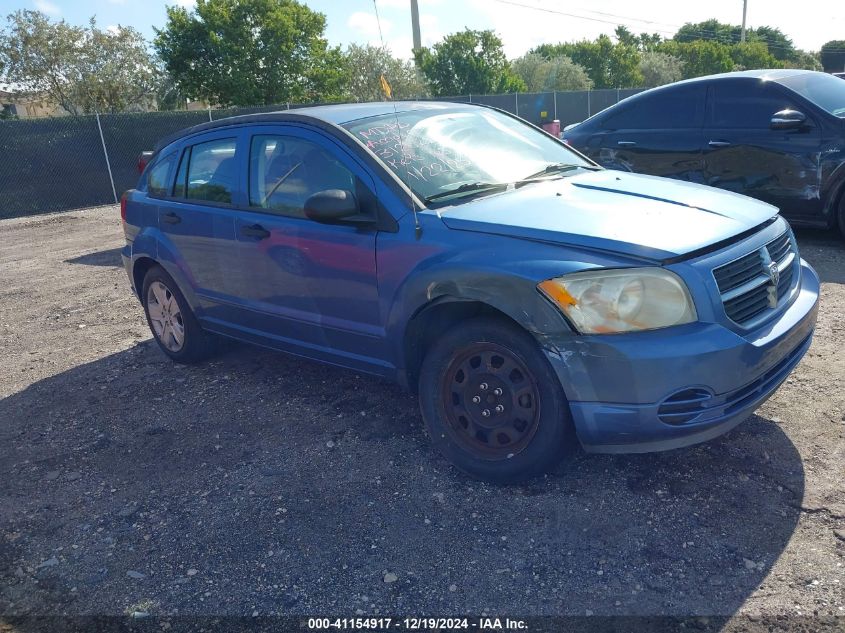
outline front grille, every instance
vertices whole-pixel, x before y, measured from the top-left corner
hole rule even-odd
[[[732,321],[745,326],[765,317],[766,313],[776,309],[782,299],[789,294],[798,263],[797,252],[791,233],[788,229],[779,236],[762,247],[728,263],[714,269],[713,274],[719,289],[726,314]]]

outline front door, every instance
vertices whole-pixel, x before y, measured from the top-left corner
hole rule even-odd
[[[786,90],[771,82],[740,79],[714,82],[710,88],[708,112],[704,143],[705,184],[747,195],[775,205],[786,215],[812,215],[821,212],[819,156],[820,132],[806,108],[797,105]],[[800,129],[786,130],[771,130],[771,120],[774,114],[785,109],[798,109],[807,116],[807,125]]]
[[[344,148],[317,132],[293,125],[279,125],[253,128],[241,167],[248,176],[247,205],[236,213],[235,230],[238,243],[242,307],[237,326],[270,339],[279,347],[365,370],[385,373],[384,326],[380,323],[376,266],[376,229],[372,226],[317,223],[304,216],[304,201],[314,193],[332,188],[353,191],[365,213],[376,213],[373,181],[370,175]]]

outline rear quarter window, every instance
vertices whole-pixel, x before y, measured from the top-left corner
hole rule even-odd
[[[175,152],[164,157],[158,161],[150,168],[147,178],[147,192],[149,196],[156,197],[164,197],[168,195],[170,189],[171,181],[170,175],[176,158]]]

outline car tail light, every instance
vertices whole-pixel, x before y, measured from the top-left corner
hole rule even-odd
[[[146,166],[149,162],[152,157],[153,153],[152,151],[144,151],[139,155],[137,165],[138,173],[142,174]]]
[[[121,198],[120,203],[120,214],[122,222],[126,223],[126,213],[127,197],[127,193],[124,193]]]

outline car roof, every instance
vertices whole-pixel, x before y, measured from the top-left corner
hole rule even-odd
[[[755,70],[736,71],[704,76],[678,81],[642,91],[624,99],[609,107],[598,112],[584,121],[601,120],[615,112],[620,105],[627,104],[632,104],[650,95],[665,91],[671,90],[679,86],[718,81],[738,79],[758,79],[764,81],[780,82],[794,76],[812,74],[823,74],[816,71],[797,69],[759,69]]]
[[[808,74],[815,73],[815,71],[800,69],[757,69],[753,70],[735,71],[693,78],[677,83],[690,83],[702,81],[717,80],[732,78],[755,78],[772,81],[779,81],[795,75]]]
[[[302,107],[276,111],[250,114],[228,117],[196,125],[179,131],[164,138],[156,144],[156,151],[184,137],[201,132],[236,125],[245,125],[254,123],[299,122],[307,121],[332,126],[337,126],[363,119],[410,111],[467,110],[487,106],[466,103],[443,101],[398,101],[390,102],[349,103]]]

